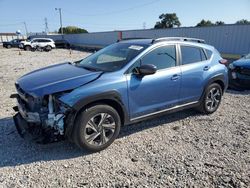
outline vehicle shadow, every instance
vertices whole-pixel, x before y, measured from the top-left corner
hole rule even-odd
[[[231,89],[227,89],[226,92],[227,93],[237,95],[250,95],[250,90],[236,90],[229,88]]]
[[[16,166],[24,164],[29,164],[35,162],[44,161],[61,160],[75,158],[83,156],[93,154],[85,150],[81,150],[72,143],[65,141],[49,144],[43,145],[30,141],[24,139],[19,136],[14,125],[12,117],[8,117],[6,118],[0,119],[0,167]],[[121,128],[121,132],[118,139],[147,129],[177,121],[191,116],[197,115],[197,112],[193,110],[187,110],[179,112],[162,116],[149,120],[140,122],[135,124],[124,126]]]

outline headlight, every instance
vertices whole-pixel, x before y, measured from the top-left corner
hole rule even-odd
[[[232,72],[232,78],[235,79],[237,78],[237,76],[236,72]]]
[[[229,63],[229,68],[233,70],[235,67],[232,62],[230,65]]]

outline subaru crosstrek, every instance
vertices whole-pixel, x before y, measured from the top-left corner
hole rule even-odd
[[[18,105],[13,109],[18,112],[14,117],[16,128],[21,136],[30,135],[35,135],[36,142],[47,143],[66,138],[73,142],[81,148],[85,148],[94,151],[99,151],[109,146],[119,134],[121,125],[129,124],[147,119],[165,113],[194,107],[206,114],[214,113],[219,106],[224,92],[228,84],[228,76],[226,62],[215,48],[209,45],[205,44],[203,40],[186,38],[160,38],[158,39],[136,39],[119,41],[79,61],[54,65],[34,71],[23,76],[17,80],[16,85],[17,93],[10,96],[17,99]]]

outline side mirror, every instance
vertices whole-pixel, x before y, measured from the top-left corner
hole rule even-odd
[[[144,64],[146,65],[142,65],[139,67],[134,69],[134,71],[133,71],[135,74],[144,76],[146,75],[150,75],[154,74],[157,70],[157,67],[155,65],[149,64]]]

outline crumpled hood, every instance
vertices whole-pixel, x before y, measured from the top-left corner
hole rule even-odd
[[[240,59],[236,61],[233,62],[233,65],[239,67],[247,68],[250,69],[250,59],[242,59],[244,58]]]
[[[29,73],[23,76],[17,80],[17,84],[19,85],[21,89],[30,94],[34,96],[43,96],[45,95],[59,92],[73,89],[92,81],[96,79],[100,76],[102,72],[94,72],[87,70],[83,68],[77,67],[68,63],[62,63],[64,64],[59,64],[43,68]]]

